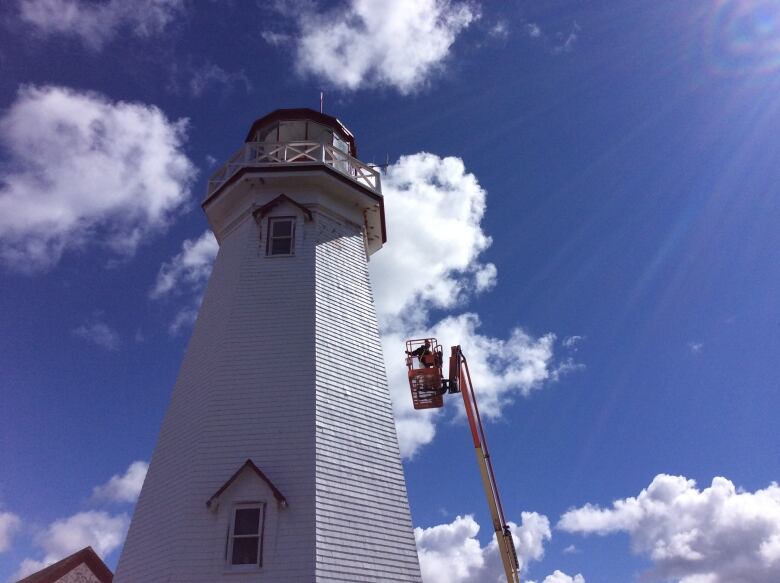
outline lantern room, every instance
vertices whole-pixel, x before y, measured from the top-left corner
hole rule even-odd
[[[355,158],[357,155],[354,137],[348,129],[336,118],[307,109],[279,109],[255,121],[245,141],[269,144],[281,143],[312,142],[332,147]]]
[[[255,121],[245,141],[272,144],[298,142],[314,142],[328,146],[332,146],[342,152],[351,156],[357,156],[354,136],[337,118],[310,110],[292,109],[280,109]]]

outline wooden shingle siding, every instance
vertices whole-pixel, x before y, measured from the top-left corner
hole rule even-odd
[[[362,233],[357,227],[321,215],[316,217],[317,227],[316,295],[317,381],[316,409],[317,413],[316,501],[317,523],[317,581],[421,581],[406,491],[381,350],[376,317],[368,274]]]
[[[259,225],[251,216],[251,205],[223,236],[220,249],[178,377],[116,572],[116,583],[162,583],[372,581],[421,581],[367,270],[363,238],[360,228],[312,204],[312,221],[296,206],[281,202],[267,216],[297,216],[294,256],[269,258],[265,253],[265,217]],[[262,569],[246,573],[230,572],[225,560],[225,545],[232,503],[264,502],[269,510]],[[205,502],[250,458],[285,496],[289,507],[278,506],[264,481],[250,475],[225,490],[210,510]],[[255,199],[260,203],[280,194],[259,192]]]

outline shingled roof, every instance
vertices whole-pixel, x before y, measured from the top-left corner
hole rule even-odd
[[[55,583],[80,565],[85,564],[93,573],[100,583],[111,583],[113,579],[113,574],[101,559],[90,546],[89,546],[25,578],[18,581],[17,583]]]

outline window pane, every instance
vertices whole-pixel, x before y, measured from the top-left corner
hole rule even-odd
[[[301,141],[305,140],[306,128],[306,121],[288,121],[286,122],[280,122],[279,129],[279,142],[285,142]]]
[[[327,144],[332,144],[332,132],[324,126],[313,122],[309,122],[308,129],[308,137],[309,141],[314,141]]]
[[[238,535],[257,534],[259,533],[259,525],[261,508],[252,508],[250,509],[236,509],[234,530],[234,534]]]
[[[258,564],[258,547],[259,537],[248,537],[246,538],[235,538],[233,542],[232,564],[236,565],[249,564]]]
[[[278,220],[272,222],[273,228],[272,237],[286,236],[290,236],[292,233],[292,221],[288,220]]]
[[[257,133],[257,141],[262,142],[277,142],[277,123],[265,128],[260,128]]]
[[[292,238],[277,238],[271,240],[271,254],[274,255],[280,254],[285,255],[291,254],[292,242]]]
[[[343,152],[348,153],[349,151],[349,146],[347,142],[339,137],[338,135],[334,134],[334,140],[333,144],[335,147]]]

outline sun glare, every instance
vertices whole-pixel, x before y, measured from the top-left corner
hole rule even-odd
[[[713,68],[720,73],[743,74],[774,71],[780,68],[780,3],[775,0],[720,0],[713,20],[711,44]]]

